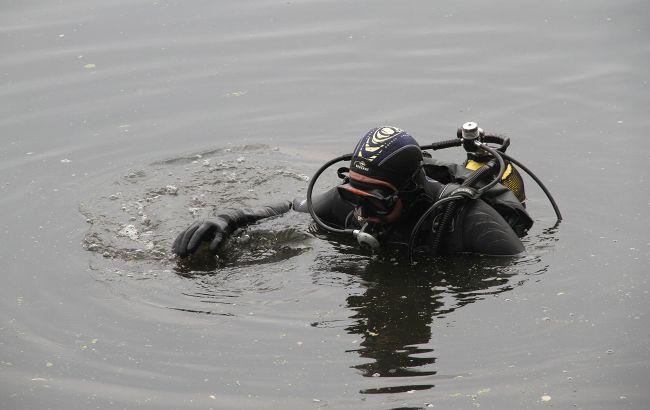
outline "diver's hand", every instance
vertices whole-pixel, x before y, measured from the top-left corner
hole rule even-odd
[[[197,251],[203,242],[210,242],[209,248],[211,252],[215,253],[217,249],[227,235],[227,221],[219,217],[216,221],[210,221],[206,220],[198,221],[191,225],[179,234],[172,245],[172,249],[175,254],[182,258],[192,255]]]

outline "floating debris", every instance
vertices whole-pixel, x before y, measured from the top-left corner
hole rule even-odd
[[[551,400],[551,396],[546,394],[541,396],[541,401],[546,402],[550,401]]]
[[[85,69],[92,69],[96,68],[96,64],[90,63],[86,64],[84,66]]]

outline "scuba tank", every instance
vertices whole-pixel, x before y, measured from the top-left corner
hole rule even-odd
[[[457,132],[457,137],[463,141],[463,146],[466,152],[466,159],[463,164],[465,168],[471,171],[475,171],[479,169],[489,161],[494,157],[486,151],[478,149],[474,141],[497,144],[494,148],[504,154],[510,143],[510,139],[492,135],[486,135],[483,129],[479,128],[476,122],[466,122]],[[506,168],[502,177],[499,182],[511,191],[520,202],[525,205],[526,198],[523,178],[519,172],[509,160],[505,160]]]

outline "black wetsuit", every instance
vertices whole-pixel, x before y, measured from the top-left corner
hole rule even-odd
[[[451,253],[468,252],[493,255],[515,255],[525,250],[519,238],[525,234],[533,222],[523,206],[510,190],[498,184],[483,194],[482,199],[468,199],[459,204],[435,253]],[[306,199],[290,201],[284,201],[261,208],[233,210],[218,214],[212,221],[197,221],[178,236],[173,245],[174,252],[181,257],[194,253],[202,241],[210,242],[210,250],[215,251],[224,239],[235,230],[265,218],[286,213],[292,208],[299,212],[307,212]],[[439,162],[425,157],[422,185],[424,195],[405,209],[397,222],[387,227],[383,243],[387,247],[408,247],[413,227],[428,208],[437,200],[448,195],[471,173],[460,165]],[[341,199],[335,187],[313,199],[314,211],[324,221],[339,228],[360,229],[361,225],[354,213],[353,206]],[[434,213],[422,225],[415,244],[420,251],[426,252],[434,238],[438,213]]]
[[[483,195],[481,199],[466,199],[460,204],[442,237],[439,247],[433,251],[437,253],[451,253],[468,252],[495,255],[513,255],[523,252],[524,248],[519,238],[525,234],[533,222],[522,203],[517,200],[513,193],[501,184],[498,184]],[[413,228],[425,211],[437,200],[450,194],[472,172],[459,165],[440,162],[426,157],[424,167],[427,177],[423,185],[424,194],[421,200],[411,204],[397,222],[388,228],[383,243],[388,246],[408,246]],[[313,199],[314,210],[323,221],[338,228],[361,229],[361,223],[355,214],[352,206],[341,199],[336,189],[334,188]],[[435,231],[440,213],[435,213],[422,224],[416,244],[421,251],[427,252],[427,248],[434,241]],[[294,211],[308,212],[305,200],[296,200],[293,204]]]

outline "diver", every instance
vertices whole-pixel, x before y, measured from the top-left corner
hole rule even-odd
[[[526,234],[534,222],[525,208],[524,184],[513,162],[532,176],[551,200],[559,220],[561,216],[553,199],[540,181],[520,163],[505,154],[510,139],[487,135],[472,121],[459,128],[456,139],[421,147],[411,135],[397,127],[385,126],[371,129],[359,140],[352,153],[328,161],[312,178],[308,187],[307,198],[281,202],[257,209],[242,209],[223,212],[211,220],[198,220],[178,235],[171,248],[179,258],[189,257],[206,243],[210,252],[216,253],[222,243],[236,230],[262,219],[282,214],[292,210],[310,213],[319,228],[339,234],[352,234],[361,245],[377,253],[384,249],[407,253],[409,259],[455,253],[475,253],[491,255],[517,255],[525,250],[520,238]],[[342,160],[349,160],[349,166],[336,170],[342,183],[312,198],[313,187],[320,174],[331,165]],[[467,160],[461,165],[434,160],[423,148],[434,150],[461,145],[467,150]],[[487,142],[502,142],[498,149],[491,148]]]

